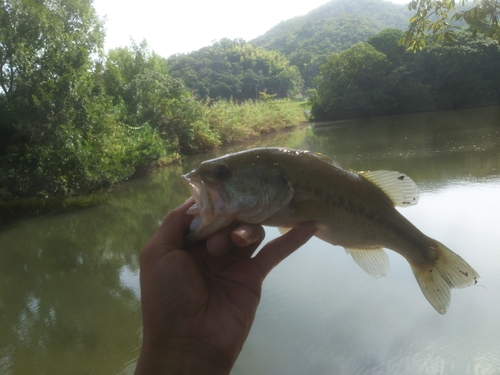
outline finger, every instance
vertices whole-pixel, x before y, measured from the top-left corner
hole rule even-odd
[[[304,228],[294,228],[285,234],[271,241],[262,248],[260,252],[256,255],[254,259],[257,263],[257,265],[264,279],[269,272],[283,260],[308,241],[316,232],[317,228],[306,227]]]
[[[207,249],[210,255],[215,256],[222,256],[231,249],[235,249],[236,251],[240,251],[240,248],[247,248],[248,246],[258,242],[258,244],[252,252],[253,253],[265,236],[264,230],[260,225],[256,225],[236,223],[233,223],[226,227],[207,239]]]
[[[260,225],[254,224],[245,224],[236,229],[231,233],[231,237],[236,246],[231,247],[231,253],[239,257],[250,258],[255,252],[265,237],[265,232],[264,228]]]
[[[247,224],[243,224],[231,232],[231,238],[234,244],[239,247],[245,247],[255,243],[263,240],[265,236],[264,228],[260,225],[254,224],[255,225]]]
[[[158,256],[162,256],[164,254],[176,249],[182,249],[184,246],[184,235],[189,229],[189,225],[192,219],[192,216],[185,213],[194,203],[194,199],[191,197],[184,203],[167,214],[161,225],[143,250],[143,251],[151,251],[158,252]]]

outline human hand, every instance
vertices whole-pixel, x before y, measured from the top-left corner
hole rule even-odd
[[[259,225],[240,224],[234,223],[205,240],[192,244],[185,243],[184,238],[193,217],[185,212],[195,202],[191,199],[167,215],[161,226],[143,250],[140,257],[141,300],[143,319],[143,344],[135,375],[170,374],[228,374],[244,344],[252,325],[260,298],[262,282],[269,272],[284,259],[305,243],[316,232],[314,228],[293,229],[284,235],[268,243],[253,258],[252,256],[264,238],[264,229]]]

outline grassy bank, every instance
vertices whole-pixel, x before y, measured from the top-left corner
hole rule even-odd
[[[195,135],[193,150],[198,152],[213,149],[222,145],[238,142],[265,134],[296,126],[304,122],[306,118],[300,103],[289,100],[276,100],[274,101],[261,101],[257,102],[249,101],[240,104],[224,101],[215,103],[209,106],[203,106],[203,117],[196,125],[197,131]]]
[[[300,103],[288,100],[237,103],[232,102],[198,103],[196,119],[186,127],[174,130],[178,133],[184,132],[183,148],[166,139],[165,134],[148,125],[136,129],[111,121],[101,123],[96,134],[83,134],[81,138],[87,141],[75,141],[74,132],[68,132],[67,142],[60,148],[41,147],[28,154],[40,173],[36,174],[24,173],[21,163],[18,168],[0,174],[1,190],[2,195],[0,213],[11,215],[17,210],[28,216],[30,212],[37,214],[68,209],[73,199],[79,207],[85,206],[85,199],[75,199],[69,197],[81,196],[91,192],[108,189],[114,185],[139,175],[152,168],[169,164],[179,161],[183,155],[210,151],[220,146],[238,142],[299,125],[305,121],[304,109]],[[13,181],[26,190],[20,195],[18,190],[8,190]],[[89,199],[89,205],[96,203]],[[62,199],[67,203],[59,203]]]

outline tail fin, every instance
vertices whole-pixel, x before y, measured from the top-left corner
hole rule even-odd
[[[441,314],[445,314],[450,303],[451,299],[451,288],[461,288],[474,285],[479,277],[478,273],[458,255],[440,243],[436,241],[436,245],[438,249],[437,253],[439,257],[432,266],[424,267],[416,267],[412,266],[412,270],[423,293],[432,306]]]

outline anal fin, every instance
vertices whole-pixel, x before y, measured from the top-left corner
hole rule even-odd
[[[386,276],[389,271],[390,267],[388,256],[385,252],[380,246],[376,248],[362,249],[349,248],[345,248],[346,252],[350,254],[355,262],[366,272],[370,275],[375,278],[382,278]]]

